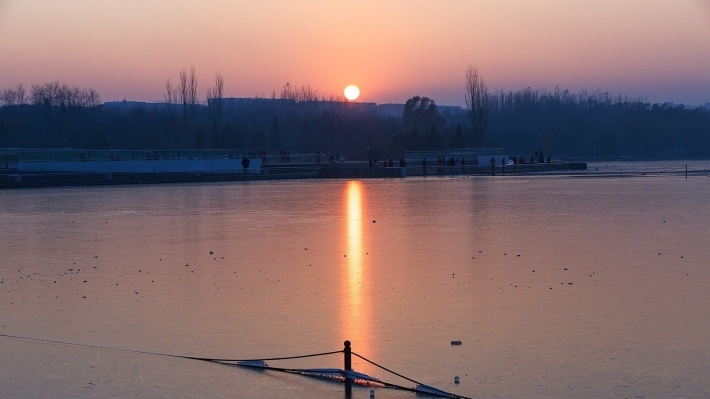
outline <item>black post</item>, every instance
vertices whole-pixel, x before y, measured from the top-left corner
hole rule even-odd
[[[686,163],[685,168],[685,178],[687,181],[688,175],[688,167]]]
[[[349,340],[344,341],[344,351],[343,349],[344,357],[344,369],[347,373],[347,371],[352,371],[351,352],[351,344]],[[346,399],[351,398],[352,392],[352,385],[353,381],[352,378],[346,377],[345,379]]]
[[[344,370],[349,371],[353,370],[352,369],[351,356],[351,342],[346,340],[344,343]]]

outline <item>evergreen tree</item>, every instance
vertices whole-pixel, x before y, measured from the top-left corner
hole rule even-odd
[[[409,150],[418,150],[422,149],[422,138],[417,128],[413,128],[410,134],[409,141],[407,148]]]
[[[443,142],[441,136],[436,127],[436,126],[432,125],[425,137],[424,144],[426,149],[431,150],[436,150],[443,149]]]
[[[453,138],[451,143],[451,147],[454,148],[464,148],[465,146],[465,142],[461,127],[460,125],[457,125],[457,127]]]

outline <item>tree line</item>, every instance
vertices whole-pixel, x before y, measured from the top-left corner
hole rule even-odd
[[[505,146],[514,151],[523,153],[531,148],[545,148],[547,153],[576,157],[651,159],[656,158],[705,158],[710,156],[710,110],[703,108],[687,108],[683,105],[661,104],[651,104],[640,98],[631,98],[599,91],[573,93],[558,87],[553,91],[539,91],[528,88],[516,91],[491,93],[490,140],[488,144]]]
[[[166,79],[164,101],[160,106],[109,107],[101,104],[99,95],[94,89],[73,87],[57,82],[32,85],[28,93],[22,85],[0,91],[0,148],[69,148],[92,149],[228,149],[255,148],[271,153],[287,152],[294,153],[339,152],[350,159],[399,158],[407,150],[437,150],[454,147],[505,147],[512,154],[530,155],[539,148],[554,156],[588,158],[705,158],[710,156],[710,110],[649,103],[638,98],[615,96],[605,92],[571,92],[558,87],[553,91],[526,89],[504,92],[489,92],[480,72],[472,66],[466,70],[463,91],[467,107],[459,113],[441,112],[434,99],[415,95],[404,103],[401,115],[388,116],[350,105],[340,96],[325,96],[308,86],[297,87],[287,83],[269,98],[253,98],[226,106],[223,77],[218,72],[206,91],[206,102],[199,99],[197,77],[194,68],[179,71],[177,82]]]
[[[100,104],[100,98],[98,93],[92,88],[87,89],[76,86],[70,87],[59,82],[48,82],[50,83],[32,85],[29,94],[27,92],[23,84],[18,84],[15,88],[5,89],[0,92],[0,100],[3,106],[15,106],[24,105],[28,103],[33,105],[40,106],[79,107],[94,107]]]

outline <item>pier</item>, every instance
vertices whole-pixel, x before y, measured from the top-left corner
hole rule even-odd
[[[430,162],[425,169],[420,158],[417,163],[410,157],[403,165],[383,166],[384,162],[375,164],[368,161],[351,161],[330,159],[324,154],[278,154],[268,155],[252,149],[242,150],[121,151],[44,150],[30,150],[0,151],[0,189],[8,188],[145,184],[150,184],[305,179],[347,179],[402,178],[413,176],[448,176],[491,175],[491,166],[477,164],[436,166],[436,162]],[[552,162],[507,165],[504,170],[498,164],[492,174],[503,175],[546,173],[586,170],[586,163]],[[487,154],[480,156],[491,157]]]

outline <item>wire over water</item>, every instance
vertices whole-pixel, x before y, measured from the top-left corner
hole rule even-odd
[[[395,375],[406,380],[419,385],[424,385],[424,384],[404,376],[374,362],[354,352],[352,352],[352,354],[369,363],[379,368]]]
[[[110,350],[141,354],[161,356],[203,361],[216,362],[243,362],[260,360],[267,361],[271,361],[295,359],[321,356],[342,353],[342,350],[329,352],[285,357],[264,358],[254,359],[256,358],[234,359],[210,358],[171,354],[147,351],[143,351],[124,348],[119,348],[106,346],[86,344],[76,343],[71,342],[30,337],[19,336],[0,333],[0,337],[4,337],[18,339],[47,343],[98,349]]]
[[[318,378],[333,378],[332,372],[337,371],[342,381],[353,380],[352,371],[335,369],[311,369],[285,368],[269,366],[265,363],[261,366],[253,366],[241,363],[260,361],[273,361],[297,359],[344,353],[344,350],[293,356],[265,358],[246,358],[242,359],[228,358],[215,358],[199,357],[129,349],[64,341],[14,335],[0,333],[1,337],[53,344],[133,353],[211,362],[224,365],[249,367],[301,375]],[[443,397],[462,399],[472,399],[467,397],[451,393],[428,386],[376,363],[352,351],[352,354],[376,367],[417,385],[417,387],[409,387],[387,382],[362,374],[357,373],[356,379],[361,379],[365,381],[377,384],[383,387]]]

